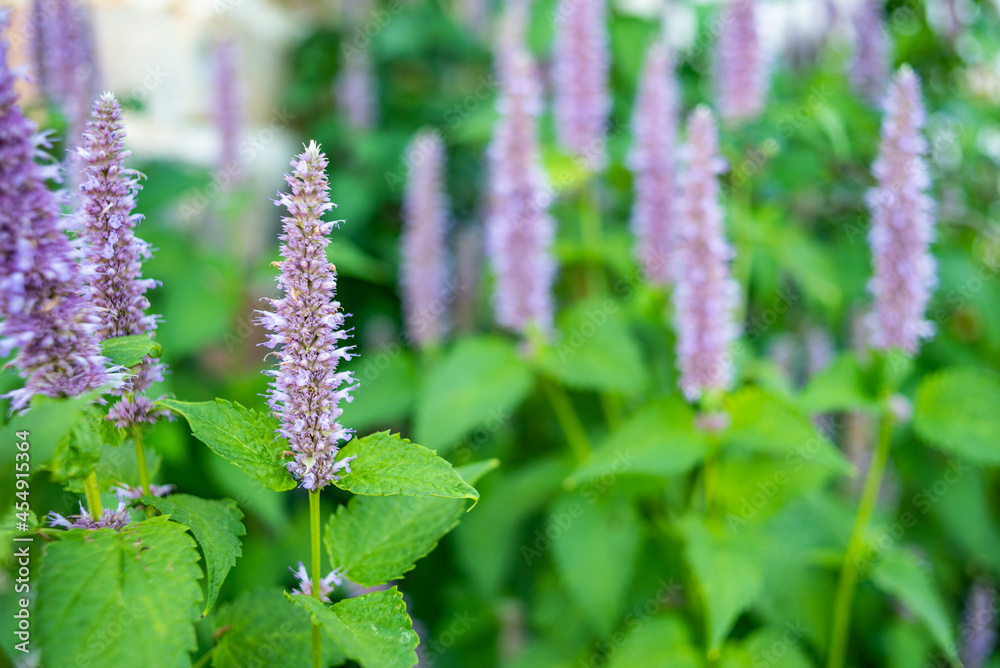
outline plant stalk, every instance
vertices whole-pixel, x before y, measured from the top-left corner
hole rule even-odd
[[[847,650],[852,606],[859,568],[857,562],[863,548],[877,500],[890,450],[893,418],[891,411],[885,411],[881,421],[877,446],[867,474],[858,511],[843,562],[835,602],[831,635],[830,651],[827,664],[827,668],[843,668]]]
[[[320,535],[320,489],[314,489],[309,491],[310,515],[311,554],[312,566],[311,570],[312,578],[312,595],[318,602],[320,598],[320,570],[321,566]],[[313,620],[311,627],[312,661],[313,668],[322,668],[321,630],[319,624]]]
[[[91,516],[96,521],[102,517],[103,510],[100,498],[99,488],[95,472],[91,472],[84,481],[84,488]]]
[[[141,427],[138,425],[133,425],[131,429],[135,446],[141,485],[144,496],[151,496],[150,485],[148,471],[144,449],[144,444]]]
[[[578,462],[584,462],[589,456],[592,449],[585,430],[573,406],[571,401],[562,387],[547,379],[542,379],[541,384],[551,404],[557,420]]]
[[[581,239],[587,253],[587,267],[586,271],[588,291],[590,295],[598,294],[603,291],[603,268],[599,257],[602,241],[602,234],[601,217],[597,197],[596,180],[589,180],[581,189],[579,197],[579,215]],[[589,256],[594,253],[594,257]]]

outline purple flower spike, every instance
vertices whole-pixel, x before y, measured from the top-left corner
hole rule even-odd
[[[731,344],[738,333],[733,314],[739,300],[739,285],[730,277],[728,264],[734,254],[725,238],[717,175],[726,168],[718,153],[717,129],[712,113],[702,105],[692,112],[687,125],[688,144],[685,148],[687,163],[681,179],[681,198],[678,225],[677,270],[673,295],[677,333],[677,353],[681,389],[689,400],[697,400],[703,392],[729,389],[732,378]]]
[[[334,96],[336,105],[340,108],[349,127],[356,130],[369,130],[377,125],[379,116],[377,82],[373,69],[372,59],[369,49],[363,49],[348,57],[334,84]]]
[[[998,594],[995,588],[983,582],[977,582],[970,590],[966,604],[962,627],[962,639],[961,656],[963,668],[984,668],[997,645],[997,626]]]
[[[648,52],[640,84],[633,122],[635,141],[628,161],[635,174],[636,197],[632,215],[632,226],[637,239],[636,254],[651,282],[664,286],[671,282],[672,261],[677,211],[677,183],[675,157],[678,116],[677,90],[670,53],[665,43],[657,42]]]
[[[46,180],[58,177],[57,167],[38,165],[35,160],[47,145],[17,104],[13,76],[7,64],[7,43],[0,39],[0,268],[0,314],[5,318],[0,325],[0,357],[20,348],[13,363],[27,381],[24,387],[8,394],[14,410],[21,410],[37,394],[56,397],[77,396],[121,381],[108,374],[97,336],[100,320],[92,305],[82,297],[84,280],[78,260],[80,252],[72,247],[63,230],[59,199],[46,187]]]
[[[426,130],[421,132],[412,140],[407,152],[407,163],[410,168],[404,199],[404,230],[402,238],[402,295],[407,332],[411,341],[420,347],[439,342],[447,327],[447,263],[445,243],[448,220],[448,206],[442,183],[445,158],[445,147],[441,135],[435,131]]]
[[[221,141],[219,160],[220,168],[228,172],[237,173],[242,170],[233,169],[237,160],[237,151],[244,122],[243,112],[244,104],[244,93],[239,74],[239,65],[242,55],[238,44],[233,37],[218,39],[213,46],[212,54],[213,76],[213,116]]]
[[[298,562],[298,569],[289,568],[293,573],[298,582],[297,587],[291,592],[294,594],[308,596],[312,596],[312,581],[302,561]],[[338,570],[334,570],[320,580],[319,584],[320,590],[319,600],[323,602],[330,602],[329,596],[333,591],[335,586],[340,586],[343,582],[342,573]]]
[[[93,117],[84,136],[84,145],[78,152],[78,158],[85,167],[85,181],[81,188],[82,196],[80,214],[82,232],[89,249],[85,262],[94,275],[86,292],[99,313],[102,323],[98,335],[102,339],[151,333],[156,327],[156,317],[145,313],[149,305],[145,292],[159,284],[155,280],[142,278],[142,263],[151,256],[149,245],[134,235],[143,217],[133,213],[136,194],[141,187],[138,182],[143,175],[122,165],[131,152],[124,148],[125,133],[119,103],[111,93],[105,93],[94,106]],[[153,422],[160,413],[152,410],[152,403],[141,393],[163,378],[163,366],[145,357],[130,381],[129,394],[112,407],[108,417],[124,428],[144,422]]]
[[[852,18],[854,34],[854,52],[850,63],[849,78],[855,90],[874,106],[882,100],[890,74],[889,47],[886,36],[885,20],[876,0],[862,0]]]
[[[280,274],[276,280],[284,298],[267,300],[274,311],[260,311],[256,322],[271,333],[264,345],[273,349],[277,347],[278,369],[263,372],[274,379],[268,394],[270,406],[281,419],[277,433],[289,441],[295,459],[287,465],[306,490],[320,489],[336,479],[338,470],[349,470],[349,460],[334,461],[340,445],[351,438],[351,430],[345,429],[338,420],[342,413],[341,400],[350,401],[350,394],[356,387],[351,372],[337,372],[339,360],[352,358],[351,348],[340,345],[350,334],[343,328],[345,316],[336,298],[336,272],[326,255],[330,229],[343,221],[327,222],[321,218],[336,205],[330,202],[328,180],[325,173],[328,161],[315,142],[311,142],[304,152],[292,161],[292,172],[284,177],[291,192],[279,195],[275,203],[286,207],[288,212],[283,221]]]
[[[551,252],[555,231],[554,223],[548,213],[551,197],[540,162],[536,120],[542,108],[540,84],[536,65],[523,48],[508,55],[509,61],[501,79],[502,90],[498,105],[500,115],[488,153],[490,176],[489,214],[486,222],[487,248],[496,276],[494,307],[498,324],[513,331],[524,333],[534,327],[546,333],[552,328],[553,308],[551,291],[555,273],[555,265]]]
[[[130,487],[126,485],[112,486],[109,490],[117,495],[120,501],[128,499],[135,500],[140,499],[145,495],[144,490],[140,487]],[[171,484],[164,485],[150,484],[150,494],[154,497],[164,497],[173,493],[175,486]]]
[[[717,97],[720,115],[726,122],[738,122],[756,117],[765,107],[766,85],[763,56],[757,32],[756,21],[755,0],[730,0],[721,17],[722,29],[717,41],[716,68]]]
[[[51,511],[48,516],[50,526],[59,526],[69,529],[97,529],[110,528],[120,532],[131,520],[129,509],[126,501],[120,498],[116,509],[104,508],[101,517],[95,520],[87,510],[80,503],[80,514],[66,517]]]
[[[611,100],[608,89],[610,58],[606,25],[606,10],[604,0],[561,0],[555,15],[556,33],[553,57],[554,110],[557,138],[565,150],[584,159],[592,170],[601,168],[605,161],[605,131],[611,109]]]
[[[921,132],[925,122],[925,112],[921,101],[919,79],[909,66],[904,65],[890,85],[882,125],[882,140],[879,155],[871,168],[878,184],[867,196],[873,222],[868,237],[872,251],[875,274],[868,287],[875,299],[874,310],[867,321],[871,331],[871,344],[874,349],[898,348],[910,354],[917,352],[920,340],[933,334],[933,325],[924,319],[924,312],[936,283],[935,262],[928,249],[934,237],[933,201],[928,194],[930,178],[924,157],[929,147]]]

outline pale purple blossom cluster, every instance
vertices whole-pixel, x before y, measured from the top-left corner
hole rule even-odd
[[[110,487],[110,491],[116,494],[119,499],[127,499],[136,500],[142,498],[145,494],[144,490],[140,487],[131,487],[127,485],[119,485]],[[175,486],[171,484],[162,485],[154,484],[150,484],[150,495],[154,497],[164,497],[173,493]]]
[[[751,119],[759,115],[764,107],[767,89],[765,65],[756,23],[756,0],[729,0],[721,19],[721,31],[717,41],[716,66],[716,82],[719,113],[722,119],[728,122],[738,122]]]
[[[700,106],[692,112],[687,124],[686,164],[681,179],[681,198],[677,229],[677,268],[673,295],[677,333],[677,352],[681,389],[689,400],[698,399],[704,392],[729,389],[732,379],[731,344],[738,334],[734,313],[739,297],[739,285],[729,276],[729,261],[734,255],[725,237],[719,194],[718,174],[726,168],[718,153],[718,139],[715,119],[708,107]]]
[[[853,52],[849,67],[849,78],[855,90],[872,104],[879,104],[883,98],[890,75],[889,46],[887,38],[885,21],[877,0],[861,0],[852,17],[853,33]]]
[[[408,337],[417,346],[432,345],[440,341],[447,328],[448,313],[446,238],[448,223],[448,203],[444,188],[445,148],[442,136],[434,130],[424,130],[417,134],[408,146],[406,161],[410,167],[403,203],[404,228],[402,238],[401,288],[405,323]]]
[[[555,14],[556,31],[552,68],[554,95],[553,107],[557,137],[561,146],[567,151],[581,158],[592,169],[600,169],[606,160],[604,136],[612,104],[609,89],[610,55],[606,22],[605,0],[561,0]]]
[[[969,592],[963,618],[961,656],[963,668],[983,668],[996,649],[998,637],[997,631],[998,611],[1000,604],[1000,598],[996,589],[986,582],[976,582]]]
[[[501,92],[498,104],[500,115],[487,155],[490,172],[488,215],[486,222],[486,243],[495,273],[494,307],[497,321],[500,325],[513,331],[524,333],[534,327],[544,332],[551,331],[553,317],[552,286],[555,274],[555,263],[551,252],[556,227],[548,212],[551,196],[540,161],[537,122],[542,109],[541,88],[537,67],[523,47],[506,54],[507,61],[501,72]]]
[[[351,432],[340,424],[341,400],[350,401],[350,394],[356,387],[351,372],[338,371],[338,362],[352,358],[350,348],[341,344],[350,335],[344,328],[345,316],[336,298],[336,273],[326,254],[329,232],[336,223],[323,221],[323,216],[335,206],[329,199],[329,185],[325,170],[329,161],[315,142],[311,142],[303,153],[292,161],[292,170],[285,178],[290,192],[279,194],[275,203],[286,207],[288,213],[283,219],[280,271],[277,282],[284,295],[281,299],[267,299],[274,311],[259,311],[257,322],[271,333],[264,345],[277,351],[278,368],[264,372],[274,378],[268,393],[269,404],[280,419],[279,434],[288,440],[294,455],[287,467],[305,489],[318,490],[337,479],[338,471],[349,470],[349,462],[334,460],[341,444],[351,438]]]
[[[244,92],[239,69],[242,53],[239,45],[235,38],[231,36],[217,38],[212,48],[213,84],[213,117],[220,139],[219,166],[228,172],[233,172],[232,165],[236,162],[240,136],[244,126]]]
[[[378,92],[378,84],[373,68],[372,58],[369,49],[362,49],[355,57],[347,59],[334,82],[333,91],[335,103],[342,113],[349,127],[356,130],[369,130],[377,125],[379,117]]]
[[[73,247],[65,233],[58,197],[47,188],[46,180],[59,177],[54,165],[40,165],[35,161],[46,157],[43,151],[47,146],[18,105],[14,85],[15,78],[7,63],[7,43],[0,40],[0,212],[0,325],[0,357],[19,349],[13,362],[26,382],[25,386],[7,394],[14,410],[22,409],[38,394],[56,397],[77,396],[120,381],[108,373],[98,340],[100,320],[93,306],[83,298],[84,276],[79,263],[80,250]]]
[[[925,123],[925,111],[921,100],[920,81],[909,66],[904,65],[889,86],[882,126],[882,140],[878,156],[871,169],[878,183],[867,198],[873,221],[868,236],[873,257],[874,276],[869,285],[875,304],[867,322],[871,330],[871,344],[874,349],[898,348],[908,353],[916,353],[920,340],[933,335],[933,325],[923,317],[936,282],[935,262],[929,250],[935,235],[932,200],[929,195],[930,177],[924,157],[929,147],[921,131]]]
[[[85,167],[85,180],[81,187],[80,229],[87,243],[86,263],[93,275],[86,292],[101,318],[100,339],[105,339],[153,333],[158,318],[145,312],[150,306],[145,292],[157,285],[157,281],[142,278],[142,263],[151,256],[149,245],[134,235],[143,217],[134,213],[141,174],[125,167],[123,163],[131,154],[124,147],[125,132],[119,103],[112,93],[105,93],[95,104],[78,158]],[[143,394],[152,384],[163,379],[163,366],[147,357],[136,368],[123,397],[111,409],[108,416],[121,428],[146,422],[153,422],[159,413],[153,410],[151,400]]]
[[[333,591],[336,586],[340,586],[344,581],[340,570],[333,570],[319,581],[319,600],[327,603],[330,601],[329,596]],[[292,590],[292,594],[313,597],[312,585],[312,581],[304,565],[300,560],[297,570],[289,567],[298,582],[297,586]]]
[[[666,285],[672,282],[672,261],[677,211],[676,139],[678,122],[678,94],[670,51],[664,42],[659,41],[648,50],[641,78],[633,120],[634,142],[628,163],[635,175],[635,200],[632,212],[632,227],[636,237],[636,254],[650,282],[659,285]]]
[[[109,528],[120,531],[131,521],[131,517],[127,501],[119,495],[119,501],[116,509],[106,508],[102,509],[101,517],[95,520],[89,511],[80,503],[80,513],[76,515],[64,516],[53,511],[48,514],[49,526],[61,526],[66,529],[100,529]]]

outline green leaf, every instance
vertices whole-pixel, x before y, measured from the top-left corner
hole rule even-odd
[[[102,454],[104,430],[100,422],[107,422],[102,411],[91,406],[84,409],[77,420],[72,425],[69,431],[58,443],[54,455],[45,468],[51,471],[53,479],[57,482],[63,482],[85,478],[95,470]]]
[[[703,664],[700,653],[691,641],[690,634],[682,618],[675,615],[652,618],[632,626],[622,640],[620,650],[613,653],[607,664],[608,668],[662,668],[666,666],[673,668],[701,668]]]
[[[210,447],[215,453],[239,467],[267,487],[276,491],[283,491],[295,488],[297,483],[287,470],[282,453],[286,449],[286,442],[276,437],[277,421],[272,417],[246,408],[237,403],[217,399],[209,402],[184,402],[173,400],[162,400],[156,403],[184,416],[190,424],[194,436]]]
[[[137,365],[146,357],[159,358],[162,352],[162,347],[147,334],[142,334],[131,336],[123,336],[105,340],[101,344],[102,353],[114,364],[126,367],[131,367]]]
[[[418,394],[414,423],[414,436],[418,442],[442,451],[454,445],[464,436],[478,427],[496,431],[510,418],[510,412],[516,409],[529,393],[533,384],[533,374],[511,344],[503,340],[490,338],[472,338],[457,342],[439,366],[431,370]]]
[[[401,593],[394,587],[388,590],[343,600],[329,607],[314,598],[298,595],[290,596],[291,600],[309,612],[313,620],[326,629],[344,651],[346,657],[357,662],[364,668],[409,668],[417,663],[415,649],[419,641],[406,610]]]
[[[976,464],[991,466],[1000,465],[1000,383],[994,375],[982,370],[967,368],[942,371],[924,378],[920,384],[915,399],[913,425],[920,438],[950,455],[964,458]]]
[[[811,378],[808,384],[797,399],[798,405],[811,414],[854,410],[863,410],[872,411],[878,408],[877,398],[873,396],[866,380],[866,375],[853,353],[844,353],[828,367]]]
[[[356,457],[350,464],[350,471],[335,482],[336,486],[356,494],[380,496],[396,495],[478,499],[478,492],[464,481],[447,460],[437,456],[435,452],[386,431],[372,434],[363,438],[350,440],[340,452],[340,460],[350,457]]]
[[[707,527],[699,518],[690,515],[679,522],[679,529],[684,538],[684,557],[696,578],[703,596],[708,620],[708,642],[710,651],[718,651],[739,615],[750,607],[762,590],[763,578],[760,566],[760,557],[755,545],[746,539],[746,532],[735,536],[722,534]]]
[[[407,417],[417,396],[418,374],[412,356],[396,344],[383,350],[363,351],[352,367],[359,384],[351,402],[343,405],[342,422],[359,431],[366,431],[373,427],[382,427],[399,422]]]
[[[955,650],[954,628],[943,600],[933,582],[930,572],[919,563],[912,553],[901,549],[897,549],[889,552],[876,564],[871,573],[872,580],[882,591],[895,597],[915,616],[922,621],[939,647],[951,661],[953,665],[960,665]]]
[[[814,463],[824,465],[838,472],[845,473],[852,471],[851,465],[831,442],[817,430],[807,415],[784,401],[756,387],[745,387],[726,398],[726,408],[731,417],[731,426],[721,435],[726,445],[748,451],[783,456],[788,464],[797,466],[801,463]]]
[[[175,521],[188,526],[201,547],[205,557],[207,578],[207,599],[203,617],[214,605],[225,577],[242,553],[239,537],[247,533],[242,521],[243,514],[233,500],[209,500],[185,494],[174,494],[167,497],[143,497],[142,503],[155,508]]]
[[[232,602],[221,605],[213,617],[216,633],[222,632],[211,658],[214,668],[244,668],[270,666],[280,666],[284,668],[312,668],[311,641],[311,617],[302,607],[292,604],[280,589],[245,591]],[[324,666],[338,665],[346,661],[343,652],[325,632],[322,644]]]
[[[765,665],[769,668],[813,668],[813,664],[801,648],[806,642],[805,634],[808,629],[800,622],[787,624],[783,627],[770,626],[756,629],[740,643],[729,643],[724,647],[719,668],[756,668]]]
[[[141,482],[141,477],[134,447],[117,447],[105,444],[102,449],[102,455],[95,470],[100,489],[107,489],[114,485],[124,484],[133,487],[138,487]],[[146,448],[146,460],[148,476],[151,480],[155,478],[161,464],[161,459],[158,453],[150,448]],[[129,440],[131,446],[133,441]]]
[[[13,541],[15,537],[24,535],[35,531],[38,526],[37,516],[30,510],[18,510],[12,504],[0,518],[0,564],[6,564],[11,555],[18,544]]]
[[[676,394],[669,397],[655,400],[638,410],[582,463],[570,477],[571,483],[578,484],[593,480],[605,475],[635,474],[659,477],[686,473],[703,459],[706,447],[703,435],[694,428],[694,412]]]
[[[553,506],[542,535],[537,537],[530,547],[541,553],[551,543],[556,567],[570,594],[594,629],[602,635],[608,635],[620,617],[625,601],[625,594],[632,577],[635,558],[639,547],[641,528],[639,518],[629,500],[623,497],[597,498],[591,495],[574,494],[561,497]]]
[[[538,361],[544,372],[570,388],[602,392],[615,392],[630,395],[640,394],[649,381],[642,351],[622,317],[619,305],[611,299],[590,301],[574,306],[559,318],[559,335],[556,342],[542,350]]]
[[[56,451],[58,445],[82,417],[88,406],[97,396],[90,394],[78,397],[63,399],[56,399],[45,396],[37,396],[32,399],[29,410],[12,417],[0,431],[0,442],[11,443],[18,442],[17,433],[27,431],[31,450],[32,469],[47,464]],[[0,451],[12,458],[12,449],[5,448]]]
[[[164,517],[157,517],[126,526],[120,533],[112,529],[72,530],[60,534],[60,539],[46,548],[39,573],[36,617],[38,644],[42,651],[44,665],[157,666],[165,668],[183,668],[190,665],[189,653],[197,647],[193,624],[198,615],[202,593],[197,581],[201,577],[195,543],[183,526]]]

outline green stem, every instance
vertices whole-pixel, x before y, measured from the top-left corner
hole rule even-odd
[[[581,240],[586,250],[587,256],[587,267],[588,293],[592,295],[603,291],[602,279],[603,273],[599,256],[601,251],[602,237],[601,217],[596,195],[597,191],[596,180],[591,178],[581,189],[579,200],[579,213]]]
[[[828,668],[843,668],[846,655],[853,599],[858,576],[858,568],[857,561],[861,554],[875,508],[891,445],[892,421],[892,412],[886,411],[882,418],[876,451],[869,467],[858,510],[843,562],[835,600]]]
[[[576,458],[580,462],[584,461],[590,456],[591,446],[585,430],[568,396],[563,388],[555,383],[546,379],[542,379],[541,384],[551,404],[558,422]]]
[[[215,650],[215,647],[211,647],[195,664],[193,664],[191,668],[202,668],[207,665],[212,655]]]
[[[92,472],[84,481],[84,488],[91,516],[95,521],[100,519],[103,511],[100,496],[96,473]]]
[[[140,480],[144,496],[151,496],[150,485],[146,460],[144,449],[144,442],[140,425],[132,425],[132,433],[136,451]]]
[[[317,488],[309,491],[310,511],[310,525],[312,568],[312,594],[315,599],[320,600],[320,570],[321,566],[320,551],[320,492]],[[321,630],[319,625],[314,620],[311,627],[312,657],[313,668],[322,668]]]

